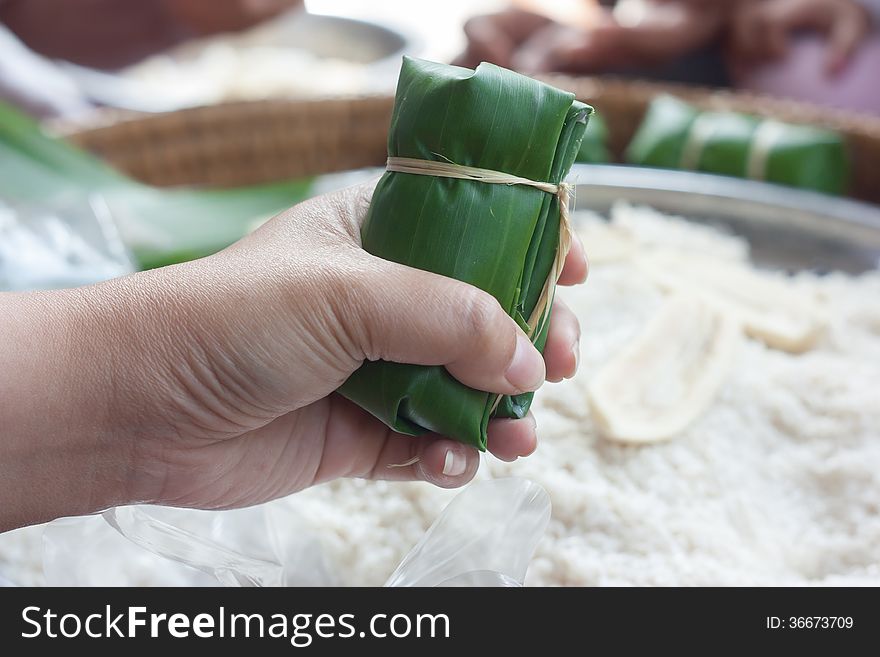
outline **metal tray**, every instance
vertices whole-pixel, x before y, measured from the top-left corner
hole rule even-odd
[[[607,165],[575,165],[568,179],[577,185],[576,208],[606,213],[616,201],[650,206],[663,212],[710,224],[746,238],[751,246],[753,260],[760,266],[781,268],[792,271],[807,269],[823,272],[836,271],[859,273],[877,268],[880,263],[880,207],[830,196],[765,183],[699,173]]]

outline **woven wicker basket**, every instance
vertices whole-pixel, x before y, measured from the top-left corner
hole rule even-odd
[[[165,114],[140,115],[116,112],[98,117],[99,126],[76,130],[67,134],[74,142],[97,154],[135,178],[158,186],[187,185],[234,186],[289,179],[382,164],[385,158],[387,133],[393,99],[385,97],[307,101],[270,101],[231,103],[183,110]]]
[[[104,125],[76,130],[70,136],[77,143],[98,154],[136,178],[157,185],[198,184],[229,186],[281,180],[384,163],[387,131],[393,99],[383,97],[309,101],[279,100],[226,104],[157,115],[109,115]],[[595,105],[609,125],[611,151],[618,159],[641,121],[649,101],[659,93],[672,93],[706,109],[728,109],[799,123],[807,123],[835,129],[847,136],[853,163],[852,196],[880,203],[880,117],[867,116],[750,94],[655,83],[597,78],[574,78],[554,76],[546,79],[554,85],[573,91],[581,99]]]

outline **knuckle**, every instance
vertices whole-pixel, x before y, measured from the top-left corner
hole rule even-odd
[[[322,295],[324,303],[330,312],[330,322],[329,331],[336,333],[338,342],[349,357],[356,360],[367,359],[373,360],[381,356],[380,334],[376,329],[376,315],[382,312],[375,303],[375,282],[373,273],[367,269],[350,262],[343,265],[339,264],[327,272],[326,285]]]
[[[501,315],[506,315],[495,298],[490,295],[473,287],[466,293],[462,315],[466,323],[466,328],[477,340],[482,341],[488,339],[503,326],[503,319]]]

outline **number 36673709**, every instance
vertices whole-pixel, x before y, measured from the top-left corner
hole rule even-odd
[[[851,629],[854,624],[853,617],[837,616],[796,616],[788,617],[768,616],[766,619],[766,625],[767,629]]]

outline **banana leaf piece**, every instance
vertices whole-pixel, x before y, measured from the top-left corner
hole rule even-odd
[[[748,177],[747,167],[749,154],[759,123],[756,118],[740,114],[707,112],[699,115],[700,126],[706,136],[701,146],[696,147],[696,161],[689,168],[737,177]]]
[[[843,194],[848,186],[849,164],[846,146],[841,135],[833,131],[811,126],[789,124],[731,112],[701,112],[692,105],[670,96],[660,96],[652,102],[642,123],[627,149],[626,158],[631,164],[668,168],[682,168],[739,177],[762,179],[771,182],[833,194]]]
[[[266,219],[310,196],[312,182],[308,179],[242,188],[224,189],[188,189],[184,188],[162,189],[143,186],[106,194],[107,203],[118,219],[122,236],[133,252],[141,268],[150,269],[207,256],[225,248],[251,231],[262,219]]]
[[[590,118],[575,162],[591,164],[602,164],[609,163],[612,159],[608,146],[608,128],[601,114],[595,112]]]
[[[71,184],[94,188],[128,184],[132,182],[100,160],[63,140],[50,137],[43,132],[37,122],[7,104],[0,102],[0,143],[6,148],[41,164],[48,170],[60,175]]]
[[[292,181],[238,189],[210,190],[155,188],[135,181],[114,170],[97,158],[63,140],[47,136],[33,120],[7,105],[0,103],[0,196],[20,200],[77,200],[95,194],[101,195],[107,202],[117,220],[124,238],[142,268],[152,268],[209,255],[232,243],[247,233],[258,219],[269,216],[307,197],[311,189],[311,180]]]
[[[537,304],[556,255],[559,235],[559,198],[522,184],[511,186],[386,171],[378,185],[362,229],[363,247],[375,256],[464,281],[491,293],[522,327]],[[404,57],[387,144],[389,156],[445,161],[507,173],[537,181],[561,182],[577,155],[591,108],[575,100],[573,95],[490,64],[481,64],[476,71]],[[339,391],[400,433],[414,435],[432,431],[485,450],[490,416],[521,418],[528,410],[533,394],[502,398],[495,409],[496,395],[465,387],[443,368],[377,361],[364,363]],[[542,331],[533,338],[538,349],[543,349],[549,322],[544,322]]]

